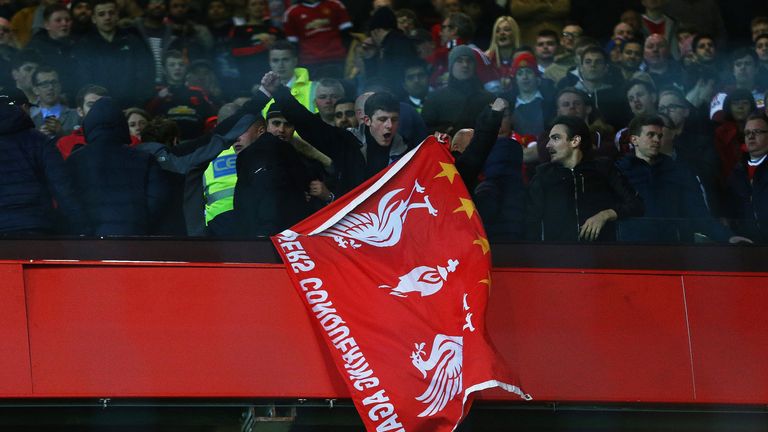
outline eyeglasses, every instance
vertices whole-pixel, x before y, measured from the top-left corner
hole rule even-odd
[[[759,136],[768,133],[768,130],[764,129],[756,129],[752,130],[745,130],[744,133],[745,137],[748,138],[758,137]]]
[[[663,106],[659,106],[658,108],[658,112],[663,113],[667,113],[673,110],[682,109],[686,107],[683,105],[675,104],[671,104],[669,105]]]
[[[344,117],[351,117],[355,116],[355,111],[353,110],[344,110],[346,111],[341,111],[335,112],[335,118],[340,119]]]
[[[562,37],[570,39],[573,39],[580,36],[582,35],[580,33],[570,32],[562,32]]]
[[[44,88],[57,86],[60,84],[58,80],[50,80],[46,81],[41,81],[36,84],[37,87]]]

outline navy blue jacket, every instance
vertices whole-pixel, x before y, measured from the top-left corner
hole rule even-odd
[[[74,180],[76,191],[84,204],[94,227],[94,235],[147,235],[166,201],[168,185],[160,167],[153,155],[128,147],[130,137],[125,117],[115,102],[110,98],[102,98],[95,103],[84,120],[83,127],[88,145],[77,150],[66,160]]]
[[[483,168],[483,178],[474,191],[473,197],[479,213],[482,217],[485,229],[490,239],[494,241],[505,241],[520,240],[523,236],[523,226],[525,206],[525,189],[522,176],[523,156],[522,146],[516,141],[510,138],[500,137],[496,141],[492,148]]]
[[[67,232],[80,234],[87,233],[87,222],[83,210],[75,196],[61,156],[53,142],[47,137],[34,129],[34,125],[28,115],[17,106],[0,103],[0,232],[51,233],[55,225],[52,198],[56,200],[60,212],[66,219],[63,225]]]
[[[619,239],[623,241],[640,242],[693,242],[693,232],[702,232],[715,241],[725,242],[732,234],[728,229],[712,217],[705,203],[701,185],[686,165],[662,154],[658,156],[657,161],[651,165],[634,155],[628,155],[618,161],[617,166],[641,197],[645,208],[644,218],[630,218],[619,222]]]
[[[758,242],[768,242],[768,162],[764,162],[757,167],[751,184],[748,177],[746,160],[738,164],[734,169],[728,181],[728,186],[732,200],[730,208],[735,212],[729,216],[739,219],[734,224],[736,232]]]

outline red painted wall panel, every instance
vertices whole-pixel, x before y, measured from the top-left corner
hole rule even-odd
[[[28,269],[28,281],[31,342],[36,395],[75,396],[293,396],[322,397],[344,392],[343,384],[329,370],[333,369],[310,326],[298,297],[293,292],[283,268],[107,267],[41,267]]]
[[[344,397],[348,396],[282,267],[256,264],[241,265],[80,263],[24,266],[30,343],[28,350],[24,328],[24,297],[17,294],[14,302],[1,304],[0,319],[22,330],[6,344],[11,358],[31,360],[34,391],[29,384],[29,368],[13,392],[1,396],[62,397]],[[611,402],[700,402],[768,404],[768,373],[763,363],[768,356],[768,274],[752,275],[635,271],[496,269],[488,314],[489,331],[504,358],[519,372],[524,388],[539,400]],[[516,400],[503,393],[485,393],[487,399]],[[21,289],[22,278],[17,274],[17,291]],[[8,284],[1,289],[14,293]]]
[[[696,376],[697,402],[738,403],[766,403],[768,399],[768,277],[685,276],[684,280],[691,328],[693,359]]]
[[[27,326],[27,319],[25,303],[24,280],[22,266],[18,264],[0,264],[0,397],[28,394],[32,393],[32,382],[30,367]]]
[[[493,339],[510,364],[516,366],[526,390],[541,400],[664,402],[690,401],[693,395],[691,369],[682,292],[679,277],[647,275],[576,273],[544,273],[497,271],[494,275],[494,283],[488,317],[488,325]]]

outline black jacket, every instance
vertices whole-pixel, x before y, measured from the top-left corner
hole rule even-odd
[[[26,49],[36,50],[45,59],[45,63],[51,66],[58,72],[58,76],[61,82],[62,93],[66,94],[73,103],[78,89],[77,84],[76,74],[78,70],[75,59],[72,53],[75,42],[69,37],[55,40],[50,37],[47,31],[42,30],[33,35]]]
[[[297,131],[302,138],[333,160],[333,165],[335,170],[334,191],[338,197],[347,192],[360,184],[368,178],[368,169],[366,161],[361,151],[361,142],[349,131],[329,125],[317,116],[309,111],[294,98],[287,87],[281,86],[273,95],[275,100],[286,119],[295,125]],[[384,169],[384,165],[378,169]]]
[[[377,78],[383,81],[391,92],[396,94],[401,97],[405,94],[402,84],[404,77],[405,70],[409,64],[411,64],[419,59],[417,51],[412,40],[398,29],[392,29],[385,37],[382,41],[377,56],[365,61],[365,65],[366,79]]]
[[[302,162],[302,158],[289,142],[285,142],[273,135],[265,132],[255,141],[239,153],[236,159],[237,181],[234,194],[234,211],[238,222],[240,235],[249,238],[273,235],[292,226],[310,214],[310,206],[305,197],[309,182],[315,177],[311,169]],[[241,110],[252,115],[258,115],[269,100],[260,90]]]
[[[305,192],[312,177],[301,160],[301,156],[297,153],[291,144],[283,141],[271,134],[265,133],[239,154],[236,159],[237,177],[234,198],[234,208],[240,229],[240,235],[250,238],[273,235],[292,226],[311,214],[309,204],[305,198]]]
[[[48,233],[53,231],[55,222],[52,198],[58,203],[58,210],[66,218],[62,226],[70,233],[84,234],[88,232],[88,223],[83,210],[73,191],[71,182],[60,154],[50,138],[35,130],[31,119],[19,107],[0,102],[0,232],[15,232]]]
[[[749,180],[746,159],[735,167],[728,181],[728,185],[732,202],[729,208],[734,212],[728,216],[735,218],[734,225],[736,232],[757,242],[768,243],[768,161],[757,166],[751,183]]]
[[[617,213],[618,219],[643,215],[643,203],[639,196],[626,179],[616,168],[610,159],[587,159],[580,162],[572,171],[558,163],[546,163],[537,167],[536,173],[529,186],[526,214],[526,237],[530,240],[561,241],[572,242],[578,241],[580,228],[587,219],[604,210],[611,209]],[[616,228],[614,222],[609,222],[603,228],[597,241],[610,241],[616,239]]]
[[[153,155],[128,147],[130,136],[124,115],[111,98],[106,97],[97,101],[84,119],[83,127],[88,145],[74,151],[67,160],[78,193],[94,226],[94,235],[145,235],[149,233],[167,198],[167,182],[158,163]]]
[[[119,30],[112,41],[106,40],[94,29],[92,32],[82,38],[74,48],[73,55],[77,61],[79,86],[90,84],[96,84],[106,87],[110,94],[121,107],[133,106],[148,100],[152,93],[154,76],[153,72],[155,67],[152,55],[136,34],[123,30]]]
[[[664,154],[658,156],[657,160],[651,165],[633,155],[628,155],[617,162],[617,167],[624,174],[643,200],[645,211],[643,218],[629,218],[619,223],[620,240],[636,242],[693,242],[693,232],[703,232],[714,240],[724,242],[732,235],[728,229],[711,216],[705,202],[701,186],[687,167]]]
[[[452,134],[463,128],[469,128],[473,127],[477,113],[494,100],[493,95],[483,89],[482,85],[477,78],[461,81],[456,80],[451,76],[448,86],[431,93],[427,96],[423,104],[422,115],[429,133],[438,131]]]

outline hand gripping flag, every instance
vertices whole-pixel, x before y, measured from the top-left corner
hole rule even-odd
[[[484,319],[488,295],[491,286],[489,245],[479,216],[445,146],[431,137],[400,160],[326,208],[272,239],[284,262],[293,283],[324,338],[337,368],[343,377],[368,431],[418,431],[441,432],[454,430],[471,406],[473,392],[497,386],[530,400],[503,364],[487,336]]]

